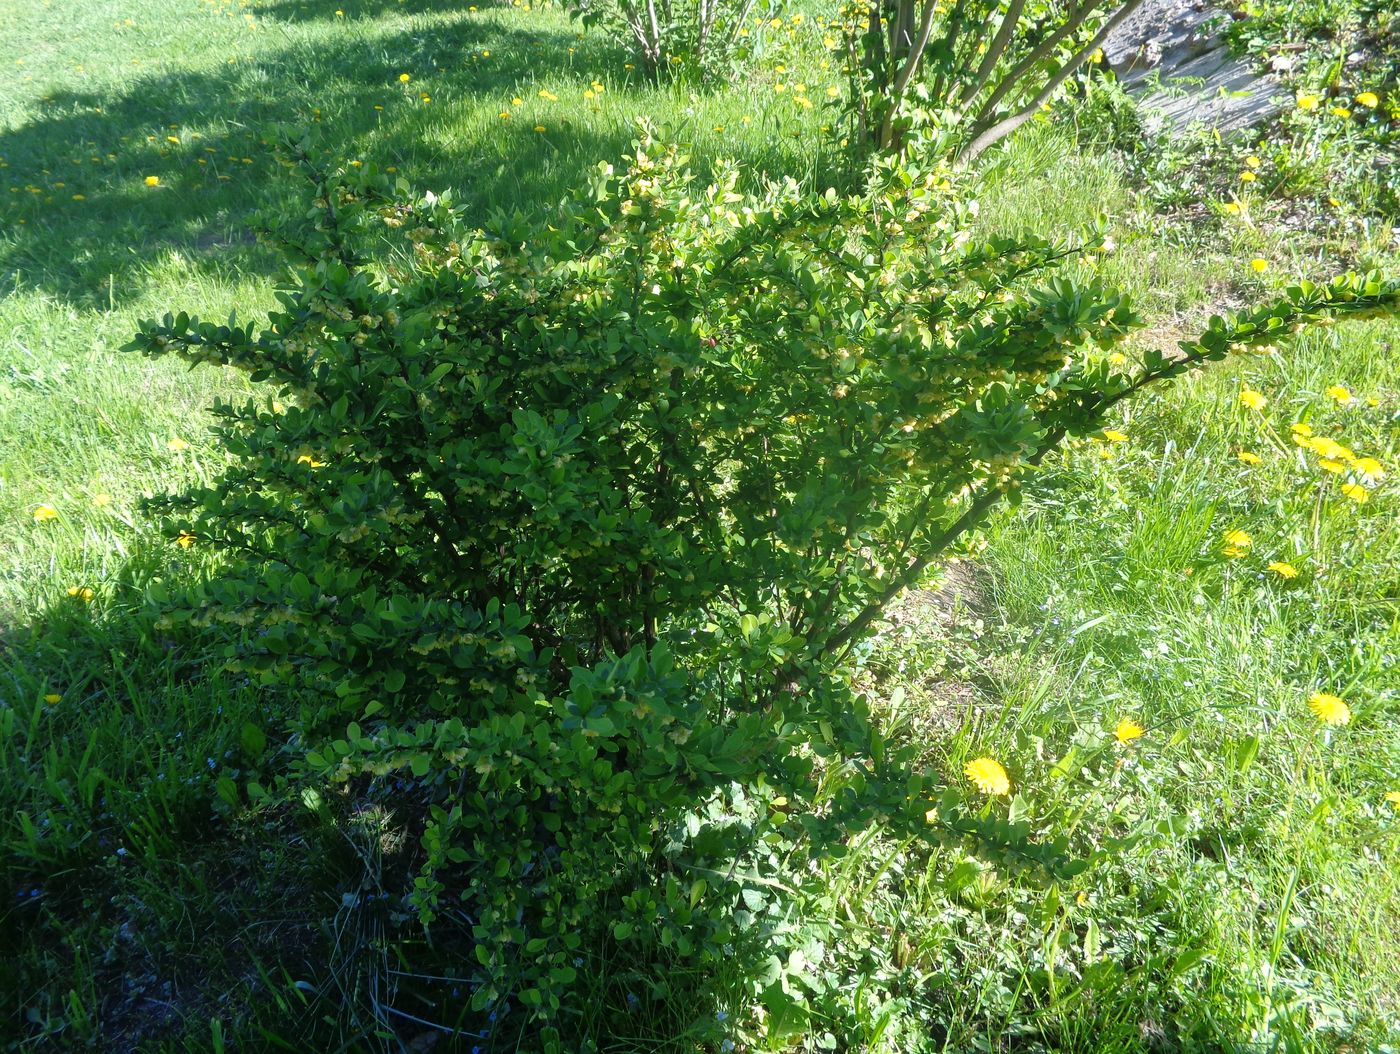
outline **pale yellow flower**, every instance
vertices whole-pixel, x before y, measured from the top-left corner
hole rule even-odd
[[[84,601],[88,601],[92,600],[94,596],[94,592],[91,588],[78,586],[70,586],[67,591],[68,596],[80,599]]]
[[[1281,578],[1286,580],[1296,578],[1300,572],[1291,564],[1283,561],[1275,561],[1268,564],[1268,570],[1276,574]]]
[[[45,703],[51,705],[56,704],[61,701],[62,697],[59,693],[49,693],[44,695],[43,699]]]
[[[56,519],[58,516],[58,512],[53,506],[45,504],[41,504],[33,511],[33,517],[36,522],[44,522]]]
[[[186,450],[189,446],[188,442],[179,437],[172,437],[167,442],[167,448],[172,451],[179,452]]]
[[[1260,410],[1267,405],[1268,400],[1263,394],[1246,386],[1240,390],[1239,400],[1242,405],[1248,409],[1256,410]]]
[[[1326,394],[1339,404],[1345,404],[1351,402],[1354,396],[1344,385],[1330,385],[1325,391]]]
[[[1365,504],[1369,499],[1369,493],[1366,487],[1354,482],[1349,482],[1342,485],[1341,490],[1344,495],[1357,504]]]
[[[1262,459],[1257,453],[1245,450],[1239,450],[1236,455],[1239,461],[1249,465],[1256,465],[1261,463]]]

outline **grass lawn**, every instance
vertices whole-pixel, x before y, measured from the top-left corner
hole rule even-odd
[[[365,993],[397,995],[399,1038],[431,1035],[413,1021],[456,997],[397,963],[383,934],[394,919],[361,906],[367,839],[304,810],[246,810],[232,787],[260,769],[287,716],[284,702],[222,673],[217,653],[162,643],[142,602],[150,582],[198,577],[209,558],[164,542],[146,522],[139,499],[209,475],[221,464],[204,407],[249,389],[243,378],[119,353],[140,319],[178,310],[250,318],[272,305],[281,264],[254,236],[256,212],[296,206],[302,189],[266,146],[277,124],[311,130],[347,164],[375,162],[421,187],[451,190],[474,211],[547,212],[627,146],[641,117],[687,145],[699,171],[718,156],[738,158],[750,179],[830,180],[833,72],[816,14],[757,32],[755,65],[723,92],[642,84],[623,53],[552,5],[470,6],[445,0],[49,0],[6,7],[0,22],[0,576],[0,1046],[16,1050],[376,1050]],[[869,655],[869,680],[893,737],[916,737],[951,781],[979,753],[1005,760],[1021,818],[1090,848],[1148,820],[1160,835],[1121,846],[1068,886],[996,870],[952,849],[921,855],[864,835],[803,894],[833,933],[800,1036],[769,1049],[1382,1051],[1400,1043],[1400,805],[1385,798],[1400,788],[1400,498],[1400,325],[1369,322],[1308,332],[1274,354],[1231,361],[1128,404],[1116,428],[1126,439],[1077,442],[1048,464],[1020,510],[993,523],[954,608],[917,597]],[[976,177],[984,229],[1062,232],[1104,215],[1119,247],[1093,268],[1132,293],[1155,324],[1143,338],[1170,348],[1218,309],[1333,270],[1336,246],[1242,219],[1200,229],[1163,229],[1112,156],[1053,119],[1030,125]],[[721,1049],[696,1022],[715,1011],[662,997],[636,1012],[598,977],[600,1050]],[[1307,437],[1327,437],[1376,463],[1370,488],[1349,492]],[[1371,227],[1344,251],[1364,266],[1398,263]],[[1308,709],[1317,691],[1346,699],[1351,723],[1326,727]],[[743,1049],[754,1049],[742,977],[726,1014]],[[509,1013],[476,1042],[489,1051],[518,1049]],[[1147,729],[1127,746],[1112,741],[1124,717]]]

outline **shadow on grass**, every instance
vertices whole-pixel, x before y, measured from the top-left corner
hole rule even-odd
[[[338,21],[381,17],[387,15],[458,14],[472,7],[487,9],[506,5],[495,0],[477,0],[476,4],[467,0],[257,0],[254,9],[258,17],[265,17],[290,22]]]
[[[509,99],[532,83],[538,70],[610,68],[618,55],[608,42],[551,29],[531,32],[473,19],[460,3],[375,4],[375,8],[451,12],[389,33],[359,20],[327,38],[317,38],[219,67],[148,78],[121,95],[68,91],[51,93],[38,120],[0,134],[0,155],[9,165],[0,177],[0,280],[8,287],[37,289],[86,308],[136,293],[154,262],[171,251],[194,273],[277,273],[276,257],[256,243],[253,230],[257,210],[304,193],[298,178],[278,166],[268,148],[269,131],[277,125],[313,130],[345,156],[395,166],[416,184],[453,188],[468,205],[540,209],[558,202],[585,169],[601,158],[615,158],[631,137],[627,128],[613,135],[565,121],[538,135],[523,121],[482,120],[472,130],[490,134],[461,134],[473,117],[452,111],[451,104],[468,99]],[[281,18],[334,14],[335,4],[301,0],[272,6]]]
[[[301,753],[286,737],[298,700],[221,671],[225,638],[208,630],[169,632],[142,598],[150,581],[182,581],[202,572],[137,548],[138,556],[109,581],[108,600],[67,597],[0,636],[0,897],[0,945],[17,951],[0,975],[0,1033],[34,1050],[175,1051],[241,1049],[401,1051],[407,1049],[510,1051],[537,1038],[537,1028],[512,995],[483,1011],[469,1009],[477,963],[468,929],[442,922],[427,941],[407,896],[422,859],[417,834],[427,796],[413,780],[389,778],[357,782],[309,807],[294,783],[285,795],[274,788]],[[580,986],[588,986],[603,1041],[626,1032],[648,1051],[695,1051],[697,1017],[714,1022],[711,978],[625,958],[606,940],[580,949]],[[252,801],[248,787],[254,780],[274,789],[275,805]],[[600,917],[609,918],[621,905],[598,903]]]

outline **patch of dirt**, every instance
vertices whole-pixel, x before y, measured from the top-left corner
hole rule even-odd
[[[954,559],[943,567],[941,582],[929,588],[910,590],[893,605],[888,615],[889,635],[926,643],[930,650],[946,647],[961,633],[978,630],[988,604],[982,580],[985,574],[974,563]],[[926,668],[903,669],[899,672],[911,695],[919,699],[923,707],[915,719],[926,742],[947,734],[961,725],[972,710],[985,704],[985,699],[974,684],[959,676],[944,663],[932,663]]]

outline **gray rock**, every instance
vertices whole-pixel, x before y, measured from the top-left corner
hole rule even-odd
[[[1143,108],[1177,134],[1199,124],[1227,133],[1245,129],[1278,113],[1288,102],[1291,94],[1274,76],[1257,73],[1246,60],[1231,54],[1220,32],[1230,15],[1197,0],[1149,0],[1111,33],[1104,45],[1105,61],[1128,90],[1138,97]]]

